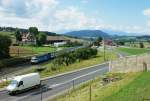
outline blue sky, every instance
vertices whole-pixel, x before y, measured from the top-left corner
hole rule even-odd
[[[57,32],[62,33],[66,31],[76,30],[87,29],[106,29],[122,31],[134,33],[150,34],[150,0],[0,0],[0,26],[7,26],[18,27],[27,28],[31,26],[36,26],[41,30],[45,30]]]

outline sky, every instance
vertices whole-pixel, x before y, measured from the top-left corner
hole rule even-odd
[[[44,31],[50,31],[60,33],[60,34],[69,31],[75,30],[90,29],[94,29],[98,30],[105,29],[120,31],[122,31],[132,33],[150,34],[150,0],[0,0],[0,26],[18,27],[23,28],[29,28],[30,26],[34,26],[38,27],[39,30]]]

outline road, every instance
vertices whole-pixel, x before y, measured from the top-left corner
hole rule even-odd
[[[42,98],[43,99],[47,99],[48,97],[52,97],[60,93],[61,93],[66,90],[89,80],[93,79],[95,77],[102,75],[107,72],[109,71],[109,63],[106,63],[104,64],[92,66],[92,68],[83,69],[79,71],[74,72],[65,74],[50,78],[42,82],[44,84],[46,84],[46,87],[43,87]],[[39,88],[37,89],[31,90],[27,92],[13,96],[8,95],[7,92],[8,91],[0,91],[0,101],[41,101],[41,89]]]

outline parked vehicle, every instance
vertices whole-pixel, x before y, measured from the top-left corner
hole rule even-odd
[[[37,73],[32,73],[24,75],[14,77],[11,82],[7,87],[6,89],[9,93],[10,94],[16,94],[23,91],[36,87],[40,86],[40,75]]]

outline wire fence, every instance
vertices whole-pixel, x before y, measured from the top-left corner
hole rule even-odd
[[[53,99],[49,99],[45,101],[104,101],[102,100],[106,97],[103,97],[103,99],[99,97],[102,96],[106,96],[105,93],[100,92],[104,89],[103,88],[107,86],[107,84],[102,81],[101,76],[98,77],[94,78],[85,83],[81,83],[80,85],[76,86],[73,88],[73,87],[63,94],[59,96],[58,95]],[[109,91],[113,91],[120,88],[119,87],[118,85],[114,85]]]
[[[97,71],[91,72],[76,78],[69,80],[69,78],[62,83],[55,83],[51,81],[54,81],[50,79],[44,80],[41,82],[43,86],[35,90],[37,91],[32,93],[34,94],[31,94],[35,96],[29,96],[26,97],[26,101],[30,101],[31,97],[32,97],[32,100],[41,101],[45,101],[45,99],[46,98],[48,98],[46,101],[94,101],[99,99],[99,96],[105,96],[105,94],[103,93],[99,93],[105,86],[101,80],[96,78],[107,72],[108,70],[107,68],[102,68],[104,69],[98,69]],[[111,61],[109,65],[109,70],[109,71],[114,72],[124,72],[132,72],[145,71],[150,69],[150,54],[145,54],[141,55],[135,56],[130,56],[123,58],[121,58],[115,61]],[[113,85],[115,86],[110,89],[113,91],[120,88],[120,86],[118,85]],[[7,82],[3,82],[3,85],[7,85],[8,84]],[[3,79],[7,81],[9,79],[6,77]],[[97,80],[99,81],[95,84],[94,81],[98,81]],[[82,88],[84,89],[81,89]]]
[[[119,58],[119,59],[115,61],[111,61],[110,64],[110,72],[115,72],[119,73],[117,72],[121,73],[132,72],[145,71],[150,70],[150,54],[146,53],[148,54],[136,55],[132,56],[128,56],[124,58]]]

